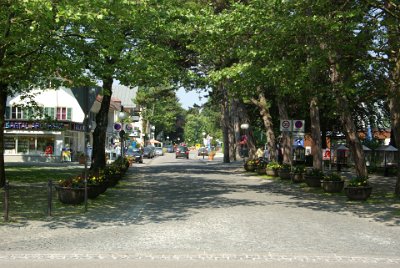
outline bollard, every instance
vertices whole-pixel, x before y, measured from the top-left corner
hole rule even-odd
[[[52,216],[52,190],[53,186],[51,178],[48,182],[48,207],[47,212],[48,210],[48,216]]]
[[[9,183],[7,180],[4,187],[4,221],[6,222],[8,221],[9,207]]]

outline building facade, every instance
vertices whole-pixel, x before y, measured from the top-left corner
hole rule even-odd
[[[5,116],[4,133],[4,152],[5,162],[42,162],[47,161],[51,162],[64,160],[69,161],[80,152],[84,152],[84,128],[83,123],[84,117],[84,113],[71,90],[67,88],[41,90],[35,89],[30,92],[31,98],[24,98],[20,96],[14,96],[7,99]]]
[[[77,88],[71,89],[62,87],[57,89],[33,90],[29,93],[29,98],[19,95],[7,98],[4,129],[4,152],[5,162],[45,162],[76,161],[78,156],[86,152],[90,155],[93,138],[91,134],[96,126],[95,117],[101,106],[102,98],[99,94],[101,88]],[[139,110],[135,107],[133,100],[136,95],[136,90],[120,85],[114,85],[108,116],[106,151],[112,158],[116,156],[115,151],[116,147],[121,144],[119,132],[123,127],[126,133],[125,137],[127,146],[133,142],[142,143],[142,122]],[[118,116],[122,107],[129,117],[122,125]],[[85,141],[85,127],[84,122],[87,112],[89,139]],[[119,123],[121,128],[116,127]]]

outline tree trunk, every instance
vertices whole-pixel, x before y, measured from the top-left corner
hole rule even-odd
[[[6,104],[8,93],[7,94],[8,85],[3,83],[0,83],[0,124],[1,128],[0,135],[0,188],[4,187],[6,180],[4,164],[4,132],[5,114]]]
[[[358,137],[355,125],[352,118],[347,98],[340,90],[340,83],[341,81],[339,72],[337,68],[337,64],[332,54],[329,59],[330,63],[330,78],[333,88],[333,92],[335,96],[337,107],[340,107],[340,111],[342,123],[344,128],[345,136],[349,143],[350,149],[352,153],[355,166],[355,170],[358,177],[367,177],[368,175],[365,159],[364,152],[362,148],[362,145]]]
[[[254,98],[251,98],[252,103],[258,107],[260,115],[261,115],[264,125],[266,132],[267,144],[268,152],[269,150],[270,159],[275,161],[277,160],[276,151],[276,144],[275,135],[273,129],[272,117],[269,111],[269,105],[265,96],[264,91],[263,93],[260,87],[256,89],[259,94],[259,96],[258,100]]]
[[[106,166],[105,148],[106,142],[106,135],[108,123],[108,116],[111,99],[112,94],[112,90],[113,78],[111,77],[107,77],[102,80],[103,82],[103,98],[101,104],[100,110],[96,116],[96,127],[93,133],[93,140],[92,163],[90,169],[96,171],[102,169]]]
[[[224,153],[223,160],[224,163],[230,163],[230,156],[229,151],[230,147],[229,136],[229,120],[230,122],[229,115],[229,101],[227,89],[226,89],[224,84],[221,82],[219,85],[219,90],[222,94],[221,111],[222,116],[221,119],[221,123],[223,135],[224,148],[223,153]]]
[[[397,87],[391,85],[389,100],[389,105],[390,109],[392,129],[394,138],[396,145],[400,145],[400,92],[398,89],[400,85],[400,83],[399,82]],[[400,158],[398,155],[397,161],[398,159],[397,166],[397,177],[395,189],[395,194],[400,197]],[[400,74],[400,60],[399,63],[399,69],[398,74]]]
[[[246,134],[248,139],[247,140],[247,145],[249,156],[250,159],[254,159],[256,154],[256,148],[253,133],[251,129],[252,128],[250,124],[250,119],[247,112],[246,108],[243,102],[239,102],[238,105],[238,112],[240,116],[240,124],[247,123],[250,125],[249,129],[247,130],[241,130],[244,132],[241,134]],[[240,141],[240,136],[239,139]]]
[[[238,143],[240,139],[240,127],[238,109],[238,102],[240,102],[236,99],[231,100],[231,111],[230,136],[230,146],[231,144],[230,156],[232,161],[236,161],[240,156],[239,157],[238,147]]]
[[[313,97],[310,102],[310,117],[311,125],[312,147],[312,151],[311,153],[313,157],[313,168],[316,169],[322,170],[322,144],[321,139],[320,120],[318,104],[317,98]]]
[[[279,150],[281,150],[282,156],[282,162],[287,164],[291,164],[292,162],[291,151],[292,153],[292,141],[290,135],[290,133],[286,132],[282,132],[281,144]],[[279,98],[277,100],[279,112],[280,119],[283,120],[288,120],[289,118],[286,107],[285,103]]]
[[[384,1],[386,14],[385,21],[388,26],[389,68],[389,79],[388,83],[389,91],[388,95],[389,105],[393,135],[395,143],[399,148],[400,144],[400,34],[398,25],[400,15],[398,10],[394,4],[390,1]],[[398,157],[397,179],[395,189],[395,194],[400,197],[400,157]]]

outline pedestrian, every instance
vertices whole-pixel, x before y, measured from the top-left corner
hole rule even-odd
[[[256,152],[257,159],[258,158],[262,158],[264,154],[263,149],[260,147],[259,147]]]

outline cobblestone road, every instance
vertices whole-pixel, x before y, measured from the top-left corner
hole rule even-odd
[[[13,222],[0,226],[0,267],[73,267],[77,265],[83,267],[211,267],[267,267],[311,267],[400,267],[400,231],[399,218],[392,216],[393,209],[382,204],[360,204],[346,201],[344,196],[328,196],[306,192],[291,184],[262,179],[241,172],[240,163],[223,164],[218,161],[208,162],[191,155],[191,159],[176,159],[170,154],[149,161],[130,170],[126,181],[116,188],[106,192],[107,203],[101,208],[90,208],[86,215],[57,217],[42,221]]]

